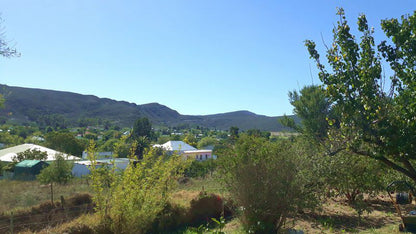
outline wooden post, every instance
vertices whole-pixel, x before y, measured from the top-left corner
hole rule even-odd
[[[51,193],[51,200],[52,206],[54,204],[53,197],[53,182],[50,183]]]
[[[61,208],[64,209],[64,205],[65,201],[63,196],[62,195],[60,196],[61,202]]]
[[[10,225],[10,233],[13,234],[14,232],[13,216],[13,211],[11,212]]]

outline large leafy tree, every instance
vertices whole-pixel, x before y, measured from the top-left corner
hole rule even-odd
[[[134,124],[132,134],[131,132],[131,137],[136,140],[140,138],[141,137],[145,137],[150,138],[152,133],[152,126],[148,118],[144,117],[136,120]]]
[[[416,98],[416,35],[416,12],[410,16],[402,16],[401,20],[393,19],[382,21],[381,25],[387,37],[391,39],[391,42],[383,41],[377,48],[373,36],[373,29],[369,28],[365,14],[358,17],[358,29],[361,34],[359,42],[350,31],[343,9],[339,9],[338,14],[340,19],[333,31],[333,43],[326,50],[327,65],[322,62],[315,43],[309,40],[305,42],[311,57],[315,60],[319,71],[319,76],[330,102],[339,114],[336,120],[339,125],[328,130],[330,139],[333,146],[333,153],[345,150],[381,161],[386,165],[416,181],[415,161],[416,157]],[[390,88],[385,87],[384,73],[382,67],[382,57],[389,63],[393,74],[390,78]],[[331,125],[335,120],[329,118],[328,121]]]
[[[309,159],[311,163],[315,165],[314,170],[314,174],[321,179],[322,185],[328,188],[328,191],[332,191],[331,194],[345,196],[350,204],[360,213],[364,207],[362,206],[363,193],[372,194],[384,189],[385,167],[375,160],[346,151],[338,152],[334,157],[326,154],[331,152],[331,142],[328,138],[327,132],[330,128],[333,133],[339,128],[338,120],[338,114],[333,103],[330,102],[322,87],[313,85],[304,87],[299,92],[295,91],[289,93],[289,98],[290,102],[294,107],[294,113],[299,117],[301,121],[300,125],[295,125],[294,121],[290,122],[289,126],[295,129],[303,135],[297,141],[306,143],[309,145],[314,144],[314,151],[310,153]],[[331,119],[331,125],[327,120]],[[290,121],[287,117],[285,120]]]
[[[83,151],[86,147],[86,143],[80,140],[76,139],[74,135],[72,133],[66,132],[50,132],[45,136],[46,142],[46,146],[52,149],[60,151],[69,154],[77,156],[81,156]]]

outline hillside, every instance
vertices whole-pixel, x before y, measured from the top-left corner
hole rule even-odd
[[[5,108],[0,111],[3,120],[7,120],[20,123],[37,122],[47,122],[52,117],[64,119],[70,124],[74,124],[81,119],[88,118],[95,118],[109,121],[120,126],[131,126],[136,119],[140,117],[148,117],[154,125],[172,126],[176,126],[180,124],[188,124],[191,126],[198,126],[220,129],[229,129],[230,126],[238,126],[241,130],[256,129],[271,131],[280,131],[284,129],[278,121],[278,117],[272,117],[257,115],[248,111],[239,111],[221,114],[192,116],[190,115],[182,115],[176,111],[157,103],[152,103],[140,105],[123,101],[118,101],[106,98],[101,98],[91,95],[84,95],[68,92],[16,87],[4,85],[0,85],[0,91],[6,99]]]

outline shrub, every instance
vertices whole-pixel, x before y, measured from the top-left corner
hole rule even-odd
[[[207,221],[212,219],[210,218],[219,218],[223,213],[223,199],[219,195],[211,194],[206,194],[201,192],[199,196],[195,199],[190,202],[190,208],[188,212],[188,218],[191,224],[196,225],[200,224]]]
[[[186,218],[187,211],[186,209],[180,206],[176,205],[172,205],[169,201],[157,216],[153,222],[151,230],[148,231],[148,233],[170,233],[174,232],[187,223],[187,216]]]
[[[66,205],[70,207],[75,206],[79,206],[85,204],[91,204],[92,202],[92,196],[90,194],[86,193],[79,193],[81,194],[77,194],[69,198]]]
[[[238,206],[241,206],[242,216],[242,222],[246,231],[257,233],[274,233],[283,227],[287,217],[291,216],[297,211],[306,208],[312,208],[316,205],[318,200],[314,188],[314,179],[307,167],[299,158],[302,154],[297,147],[287,140],[275,142],[269,142],[264,138],[241,135],[234,146],[230,147],[222,152],[219,164],[219,174],[229,190],[231,196]]]
[[[199,177],[203,177],[210,173],[212,174],[216,167],[216,160],[212,159],[208,159],[210,160],[200,161],[195,161],[197,160],[192,161],[191,165],[185,170],[185,176],[195,178]]]
[[[108,170],[106,176],[111,176],[110,185],[104,185],[101,180],[103,174],[96,169],[96,160],[91,146],[89,154],[92,160],[91,173],[92,182],[95,194],[93,198],[96,205],[96,209],[104,225],[116,233],[145,233],[151,229],[153,224],[158,216],[166,206],[171,193],[177,182],[178,177],[182,174],[187,162],[177,155],[159,155],[152,149],[144,155],[142,159],[133,164],[134,156],[123,174],[117,174],[114,167]]]

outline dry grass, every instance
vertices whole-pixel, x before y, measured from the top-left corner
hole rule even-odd
[[[396,213],[392,204],[384,197],[376,197],[378,198],[368,200],[372,212],[363,214],[363,215],[360,221],[355,210],[350,207],[346,202],[341,199],[328,199],[322,207],[321,211],[307,213],[298,216],[294,225],[293,228],[297,230],[302,230],[306,233],[341,233],[346,232],[385,233],[394,233],[398,232],[398,224],[400,223],[400,219]]]
[[[0,214],[16,210],[26,209],[39,204],[46,201],[50,200],[50,187],[42,185],[37,181],[27,181],[5,180],[0,180]],[[87,184],[85,180],[75,178],[66,185],[54,185],[54,198],[58,201],[61,195],[65,197],[69,197],[79,193],[87,192],[91,192],[91,190]]]
[[[35,233],[40,234],[54,234],[69,233],[72,231],[78,230],[81,231],[84,227],[88,227],[88,230],[92,230],[96,229],[99,224],[99,217],[95,214],[85,214],[81,216],[69,222],[68,222],[56,227],[49,227],[42,230],[38,232]],[[34,232],[26,231],[28,232],[23,232],[26,234],[32,233]],[[84,233],[88,233],[87,231]]]
[[[353,232],[364,233],[399,233],[398,226],[401,220],[396,213],[393,206],[386,196],[380,196],[375,199],[370,199],[369,202],[372,212],[368,214],[366,213],[362,216],[362,220],[359,223],[357,213],[346,202],[341,199],[328,199],[319,211],[309,212],[297,215],[294,224],[289,220],[287,228],[292,228],[297,230],[301,230],[305,233],[349,233]],[[3,189],[0,192],[0,209],[5,210],[28,207],[33,203],[37,204],[45,200],[49,200],[49,188],[43,188],[36,182],[0,181],[0,185]],[[176,204],[186,209],[190,209],[190,201],[198,197],[199,193],[203,190],[209,193],[216,193],[222,196],[227,195],[221,185],[212,178],[210,177],[203,179],[192,179],[186,183],[180,184],[178,189],[174,193],[171,201]],[[87,227],[94,231],[99,224],[98,219],[95,214],[86,214],[70,222],[66,223],[54,228],[48,228],[37,233],[62,233],[75,229],[80,230]],[[71,194],[82,191],[89,191],[88,187],[84,181],[75,181],[68,185],[57,188],[56,197],[60,194]],[[238,218],[227,221],[224,231],[227,233],[245,233]],[[407,207],[410,209],[415,209],[415,205]],[[210,229],[213,231],[218,229]]]
[[[180,206],[184,208],[189,208],[190,206],[190,201],[198,197],[199,193],[198,191],[179,190],[174,193],[171,198],[172,203]]]
[[[193,178],[189,179],[189,181],[185,183],[179,184],[177,191],[185,190],[188,191],[195,191],[199,192],[203,191],[209,193],[213,193],[221,195],[223,197],[228,197],[227,194],[226,190],[221,183],[220,183],[214,178],[210,176],[208,176],[204,178]]]

